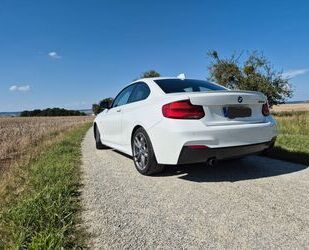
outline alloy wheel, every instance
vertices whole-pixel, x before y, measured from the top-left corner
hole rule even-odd
[[[148,163],[149,159],[149,154],[147,142],[145,135],[142,133],[137,133],[134,138],[133,141],[133,158],[137,166],[140,170],[144,170],[146,167]]]

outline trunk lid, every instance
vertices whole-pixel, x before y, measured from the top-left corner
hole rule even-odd
[[[247,91],[233,91],[228,90],[224,91],[195,92],[185,93],[171,94],[174,95],[185,96],[190,99],[190,102],[195,105],[199,105],[203,106],[205,113],[205,117],[201,119],[205,124],[209,126],[230,125],[252,123],[260,123],[265,122],[265,118],[262,113],[262,105],[266,102],[266,98],[263,94],[259,92]]]

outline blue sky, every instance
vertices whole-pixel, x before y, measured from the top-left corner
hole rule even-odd
[[[229,1],[212,1],[186,0],[168,1],[158,0],[154,1],[83,0],[65,1],[55,0],[51,1],[39,0],[1,0],[0,5],[0,111],[17,111],[27,109],[53,107],[63,107],[75,109],[88,108],[95,102],[104,97],[115,96],[122,87],[144,71],[155,69],[165,76],[175,76],[183,71],[188,77],[203,79],[207,77],[207,67],[209,61],[206,55],[208,50],[215,49],[223,56],[227,56],[235,51],[250,50],[261,50],[271,61],[277,70],[281,70],[293,77],[291,81],[295,89],[294,100],[309,99],[309,31],[308,1]]]

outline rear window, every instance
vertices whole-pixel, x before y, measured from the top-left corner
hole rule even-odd
[[[201,80],[183,79],[185,80],[177,79],[158,79],[160,80],[155,80],[155,81],[164,92],[168,94],[168,93],[189,92],[201,92],[219,90],[226,90],[226,89],[220,86],[206,81]]]

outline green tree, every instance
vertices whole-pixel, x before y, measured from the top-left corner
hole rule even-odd
[[[234,54],[228,58],[220,58],[218,52],[213,50],[208,53],[208,55],[211,59],[209,70],[210,75],[209,80],[213,81],[232,89],[246,90],[259,91],[265,94],[267,97],[269,105],[271,106],[285,102],[287,98],[292,97],[293,93],[289,79],[283,77],[281,72],[274,70],[269,61],[264,57],[262,53],[258,53],[257,51],[249,52],[246,59],[241,62],[239,61],[243,54]]]
[[[148,70],[150,71],[147,71],[141,74],[140,77],[141,78],[149,78],[156,77],[160,77],[160,73],[156,72],[158,71],[152,70]]]
[[[102,111],[102,109],[101,109],[99,104],[93,104],[92,106],[92,110],[95,115],[96,115]]]
[[[100,101],[99,103],[100,107],[102,107],[104,110],[104,107],[110,107],[113,101],[113,98],[109,97],[110,98],[106,98]]]
[[[95,115],[96,115],[103,111],[105,107],[110,107],[113,101],[113,98],[109,97],[110,98],[106,98],[98,102],[100,103],[96,104],[93,104],[92,106],[92,110]]]

